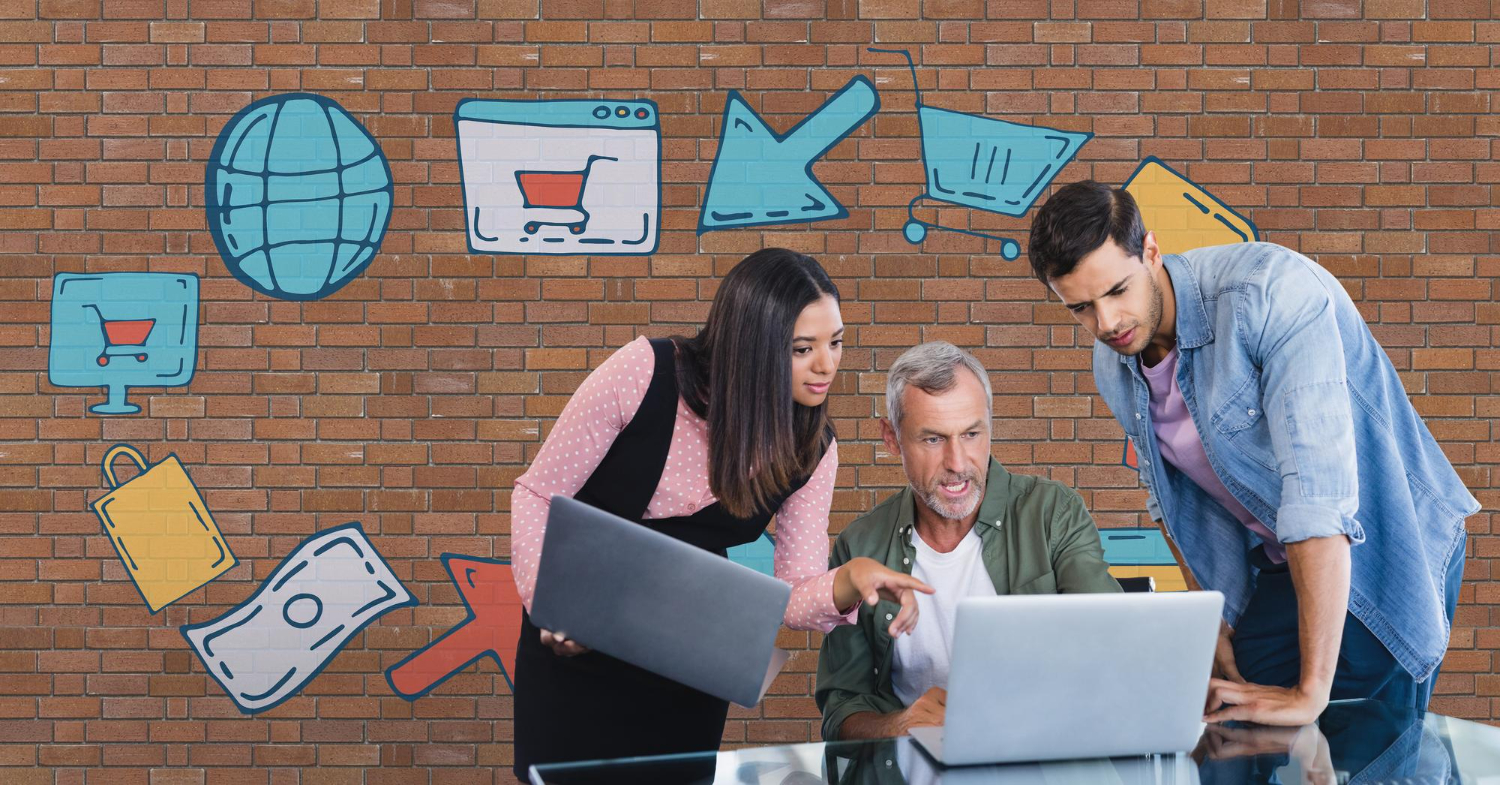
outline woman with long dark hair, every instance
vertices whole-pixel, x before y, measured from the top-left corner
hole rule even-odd
[[[551,495],[563,494],[714,552],[755,540],[776,516],[775,575],[794,587],[784,621],[791,628],[826,632],[853,620],[860,603],[884,597],[903,604],[889,628],[893,636],[909,632],[917,623],[914,591],[932,592],[925,584],[866,557],[828,571],[828,519],[837,465],[837,449],[827,411],[827,394],[841,358],[843,332],[837,288],[813,258],[784,249],[765,249],[745,258],[721,282],[703,329],[695,338],[637,339],[617,351],[584,380],[565,407],[530,468],[516,480],[512,501],[512,565],[523,603],[529,611]],[[523,781],[531,764],[718,749],[729,705],[722,700],[598,653],[535,626],[524,611],[515,675],[515,772]]]

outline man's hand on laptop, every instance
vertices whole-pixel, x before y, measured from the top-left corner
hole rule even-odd
[[[1208,704],[1211,709],[1204,718],[1204,722],[1215,723],[1230,721],[1252,722],[1267,725],[1292,726],[1309,724],[1318,718],[1327,706],[1329,698],[1327,689],[1317,693],[1305,690],[1301,685],[1291,688],[1253,684],[1215,678],[1210,681]]]
[[[558,633],[547,630],[540,630],[540,642],[551,649],[557,656],[570,657],[588,652],[588,649]]]
[[[943,726],[945,717],[946,689],[939,687],[932,687],[902,712],[900,716],[900,734],[905,735],[911,727],[930,726]]]
[[[1245,680],[1237,669],[1232,641],[1235,630],[1222,620],[1211,675],[1213,679],[1222,680],[1244,684]],[[1211,689],[1207,695],[1204,710],[1205,717],[1221,704],[1215,692]]]
[[[1221,624],[1213,666],[1213,677],[1245,684],[1245,680],[1237,669],[1232,640],[1234,635],[1234,629],[1221,619]]]
[[[918,615],[916,592],[932,594],[936,591],[923,582],[909,575],[892,570],[870,557],[856,557],[840,567],[835,578],[834,592],[836,608],[846,613],[861,601],[874,605],[882,599],[901,603],[901,609],[887,630],[892,639],[915,629]]]

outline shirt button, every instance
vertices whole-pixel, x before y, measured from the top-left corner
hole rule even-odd
[[[878,676],[879,672],[879,668],[877,667],[875,668],[874,669],[874,674]]]
[[[1256,410],[1252,408],[1247,410],[1247,414],[1252,417],[1256,415]]]
[[[903,558],[903,564],[905,565],[909,565],[910,563],[910,559],[908,558]]]
[[[887,621],[889,621],[893,619],[893,615],[889,613],[885,617]]]
[[[1135,412],[1135,418],[1138,420],[1142,419],[1142,417],[1141,413],[1137,412],[1136,414]]]

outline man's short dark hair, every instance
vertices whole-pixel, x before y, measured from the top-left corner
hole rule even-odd
[[[1043,284],[1069,274],[1081,259],[1111,240],[1129,255],[1138,257],[1142,254],[1145,230],[1135,199],[1126,191],[1090,179],[1070,184],[1058,190],[1036,213],[1031,226],[1028,254],[1034,273]]]

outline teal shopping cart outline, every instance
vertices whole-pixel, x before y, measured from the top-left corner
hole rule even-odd
[[[904,57],[912,76],[920,134],[924,133],[922,115],[923,109],[1011,125],[1018,129],[1025,129],[1034,136],[1040,132],[1052,132],[1057,136],[1042,136],[1045,140],[1062,142],[1063,146],[1052,162],[1027,188],[1022,196],[1027,198],[1010,201],[1012,209],[993,210],[936,195],[935,191],[987,201],[995,199],[992,195],[975,192],[961,192],[941,187],[937,170],[928,159],[926,136],[921,139],[925,189],[907,204],[908,219],[903,228],[903,235],[911,244],[919,244],[926,238],[929,229],[947,231],[1000,242],[1002,258],[1013,260],[1019,257],[1020,247],[1016,240],[976,230],[950,227],[924,221],[916,217],[915,208],[918,203],[928,198],[961,207],[1015,217],[1023,215],[1032,207],[1041,193],[1094,135],[1090,132],[1065,131],[1037,125],[1030,126],[933,107],[923,103],[913,59],[909,50],[868,47],[867,52],[897,54]],[[986,180],[993,171],[993,152],[990,160],[985,160]],[[971,171],[971,177],[977,176],[978,158]],[[1008,155],[1001,167],[1009,163]],[[1007,170],[1002,169],[1002,180]]]

